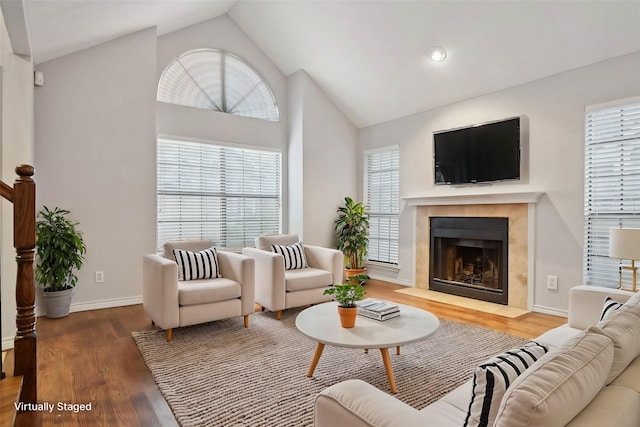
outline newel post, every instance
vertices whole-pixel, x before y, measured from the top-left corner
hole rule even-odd
[[[23,375],[23,385],[20,400],[25,402],[37,403],[37,393],[36,336],[35,295],[34,267],[36,234],[35,230],[36,214],[35,196],[36,186],[32,178],[35,169],[29,165],[20,165],[15,169],[18,176],[14,184],[14,246],[16,250],[17,273],[16,286],[16,301],[17,315],[16,319],[17,331],[14,344],[15,365],[14,376]]]

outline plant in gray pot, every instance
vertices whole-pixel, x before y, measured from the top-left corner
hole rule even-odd
[[[48,318],[58,318],[67,316],[69,313],[72,294],[77,282],[75,271],[82,267],[86,250],[82,235],[76,228],[78,223],[68,218],[69,211],[57,207],[51,210],[44,206],[38,214],[38,219],[36,223],[36,250],[38,260],[35,271],[36,280],[43,290],[44,300]]]

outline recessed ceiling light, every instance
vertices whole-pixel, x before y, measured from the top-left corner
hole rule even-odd
[[[428,50],[428,56],[432,61],[437,62],[441,62],[445,60],[446,56],[446,52],[443,48],[438,46],[435,46]]]

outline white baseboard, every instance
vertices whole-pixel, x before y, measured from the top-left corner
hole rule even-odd
[[[107,300],[88,302],[76,303],[72,303],[70,307],[70,313],[101,309],[118,307],[131,305],[142,304],[142,296],[119,298]],[[36,310],[36,316],[38,317],[47,315],[43,307],[37,305]]]
[[[142,304],[142,296],[137,296],[135,297],[117,298],[115,299],[71,304],[70,309],[70,313],[101,309],[119,307],[131,305]],[[2,338],[2,351],[14,348],[14,336]],[[36,317],[38,317],[46,315],[44,307],[38,306],[36,308]]]
[[[1,343],[2,349],[2,351],[5,351],[13,348],[14,346],[14,336],[10,336],[12,337],[4,337],[2,340],[2,345]]]
[[[367,274],[373,279],[388,282],[396,284],[410,287],[414,287],[414,286],[413,282],[406,280],[392,278],[384,276],[381,276],[373,274]]]
[[[542,306],[538,305],[534,305],[532,311],[535,312],[545,314],[568,318],[568,310],[564,310],[551,307]]]
[[[141,294],[140,296],[121,298],[99,301],[71,304],[70,312],[77,312],[101,309],[118,307],[131,305],[142,304],[143,302]]]

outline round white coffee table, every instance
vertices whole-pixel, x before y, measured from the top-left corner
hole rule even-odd
[[[307,374],[308,378],[312,376],[326,344],[340,347],[361,348],[367,350],[371,348],[379,348],[381,353],[386,372],[389,379],[391,392],[396,393],[397,389],[389,355],[388,348],[396,347],[397,354],[400,354],[400,346],[424,339],[434,333],[439,326],[439,319],[428,311],[401,304],[397,304],[400,308],[401,316],[383,322],[357,315],[355,328],[341,328],[336,301],[313,306],[302,311],[296,318],[296,327],[305,335],[311,339],[318,342],[312,362]]]

